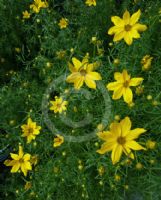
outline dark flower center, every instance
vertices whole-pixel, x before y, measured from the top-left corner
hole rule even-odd
[[[125,137],[118,137],[117,142],[122,145],[125,144],[126,140]]]
[[[33,133],[33,128],[29,128],[28,131],[29,134]]]
[[[125,24],[125,29],[126,31],[130,31],[132,27],[131,25],[127,24],[126,26]]]
[[[86,69],[85,71],[84,69],[80,71],[81,75],[84,76],[86,75]]]
[[[125,81],[124,84],[125,89],[126,88],[129,87],[129,81]]]

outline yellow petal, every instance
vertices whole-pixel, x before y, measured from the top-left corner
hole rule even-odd
[[[66,81],[69,83],[71,83],[75,82],[76,79],[80,77],[80,73],[79,72],[75,72],[73,73],[67,77]]]
[[[20,163],[18,162],[16,162],[15,165],[14,164],[11,170],[11,173],[15,173],[19,170],[20,166]]]
[[[82,64],[77,58],[73,57],[72,60],[73,63],[75,68],[78,70],[82,65]]]
[[[119,138],[117,137],[121,136],[121,125],[119,123],[113,122],[112,124],[111,122],[110,128],[110,132],[114,135],[111,135],[115,138]]]
[[[98,132],[97,135],[99,138],[106,141],[109,137],[110,133],[109,131],[104,131],[102,132]]]
[[[81,76],[77,78],[74,83],[74,88],[77,90],[79,90],[82,86],[84,82],[84,77]]]
[[[146,132],[146,130],[142,128],[137,128],[135,129],[130,131],[128,135],[126,136],[126,140],[132,140],[137,139],[140,135],[141,134]]]
[[[133,40],[130,34],[130,32],[126,32],[124,36],[124,39],[127,44],[130,45],[132,44]]]
[[[134,155],[128,147],[125,148],[124,146],[123,151],[126,155],[127,156],[132,159],[134,159]]]
[[[120,86],[121,86],[123,85],[118,82],[112,82],[110,83],[106,86],[108,90],[116,90],[120,88]]]
[[[116,33],[113,39],[114,42],[119,41],[124,38],[124,36],[126,32],[125,31],[121,31],[121,32]]]
[[[123,78],[124,82],[127,81],[131,80],[130,79],[130,76],[127,71],[127,70],[124,69],[122,73]]]
[[[68,65],[69,69],[72,73],[77,71],[71,63],[68,63]]]
[[[129,86],[137,86],[145,79],[141,78],[132,78],[130,81]]]
[[[123,77],[122,73],[118,72],[115,72],[114,75],[114,79],[118,81],[119,82],[123,82]]]
[[[110,151],[115,147],[115,143],[113,143],[105,142],[101,147],[101,149],[97,150],[97,153],[101,154],[105,154],[105,153]]]
[[[85,81],[86,84],[89,88],[96,89],[96,85],[95,81],[87,77],[86,76]]]
[[[31,155],[27,153],[28,154],[25,154],[23,158],[24,158],[24,161],[26,161],[30,160]]]
[[[131,121],[129,117],[125,117],[122,121],[121,119],[120,126],[121,124],[122,133],[121,134],[123,137],[127,135],[129,132],[131,128]]]
[[[114,25],[119,26],[119,27],[124,26],[124,22],[123,21],[120,17],[116,16],[113,16],[112,15],[111,20],[114,24]]]
[[[130,103],[132,102],[133,98],[133,94],[131,89],[129,88],[125,88],[123,95],[124,101],[129,104]]]
[[[119,32],[123,30],[123,28],[122,27],[114,26],[112,27],[108,30],[108,34],[111,35],[112,35]]]
[[[130,20],[130,13],[126,10],[123,15],[123,19],[125,24],[129,24]]]
[[[90,72],[85,76],[87,77],[94,80],[102,80],[102,78],[100,74],[96,72]]]
[[[22,163],[20,167],[21,167],[21,171],[23,172],[24,176],[27,176],[27,172],[28,170],[26,168],[24,163]]]
[[[140,32],[142,32],[146,30],[148,28],[146,27],[148,26],[144,25],[138,23],[134,25],[133,28],[134,29],[135,29]]]
[[[132,38],[136,38],[136,39],[140,38],[140,35],[136,29],[132,29],[130,32]]]
[[[132,15],[130,21],[130,25],[134,25],[139,19],[141,14],[141,10],[140,9]]]
[[[11,158],[15,160],[19,160],[19,155],[12,153],[10,153]]]
[[[122,86],[117,89],[115,90],[114,91],[112,98],[113,99],[115,100],[120,99],[123,94],[124,88]]]
[[[25,168],[28,170],[32,170],[32,167],[30,162],[29,161],[25,161],[27,162],[24,162]]]
[[[133,140],[129,141],[127,141],[125,145],[126,146],[131,149],[136,150],[145,150],[145,148],[143,147],[135,141]]]
[[[115,146],[112,151],[111,157],[113,165],[114,164],[115,164],[120,160],[122,153],[123,149],[121,145],[115,145]]]

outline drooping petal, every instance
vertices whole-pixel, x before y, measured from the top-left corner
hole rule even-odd
[[[130,21],[130,25],[134,25],[139,19],[141,14],[141,10],[140,9],[132,15]]]
[[[108,86],[106,86],[108,90],[113,90],[111,91],[115,90],[120,89],[118,88],[123,87],[121,86],[123,85],[118,82],[112,82],[108,84],[106,85]]]
[[[73,57],[72,60],[73,63],[75,68],[78,70],[82,65],[82,64],[77,58]]]
[[[132,78],[130,81],[129,86],[137,86],[145,79],[141,78]]]
[[[97,153],[102,154],[103,154],[110,151],[115,147],[115,143],[105,142],[101,147],[98,151],[97,149]]]
[[[131,89],[130,88],[126,88],[124,91],[123,96],[125,102],[128,103],[128,104],[132,102],[133,98],[133,94]]]
[[[79,90],[82,86],[84,82],[84,78],[85,77],[81,76],[77,78],[74,83],[74,88],[77,90]]]
[[[123,15],[123,18],[125,25],[130,23],[130,13],[126,10]]]
[[[132,140],[137,139],[140,135],[141,134],[146,132],[146,130],[142,128],[135,128],[137,129],[130,130],[128,135],[126,136],[126,140]]]
[[[112,15],[111,20],[114,24],[114,25],[119,26],[119,27],[124,26],[124,22],[123,21],[120,17],[116,16],[113,16]]]
[[[142,32],[146,30],[147,28],[147,26],[145,25],[143,25],[139,23],[138,23],[134,25],[133,28],[134,29],[135,29],[140,32]]]
[[[122,119],[120,123],[122,132],[121,135],[124,137],[128,134],[131,128],[131,121],[129,117],[125,117],[123,120]]]
[[[131,149],[136,150],[144,150],[146,149],[135,141],[133,140],[130,141],[127,141],[125,145],[126,146]]]
[[[85,81],[86,84],[89,88],[96,89],[96,85],[95,81],[91,79],[86,76]]]
[[[115,35],[113,39],[114,42],[119,41],[124,38],[124,36],[126,32],[123,30],[121,32],[115,33]]]
[[[132,36],[131,37],[130,32],[126,32],[124,36],[124,38],[125,42],[129,45],[131,45],[133,41]]]
[[[11,170],[11,173],[15,173],[19,170],[20,166],[20,163],[18,162],[16,162],[13,166]]]
[[[124,88],[122,86],[120,87],[114,91],[112,98],[113,99],[115,100],[120,99],[123,94]]]
[[[96,72],[90,72],[85,76],[93,80],[102,80],[102,78],[100,74]]]
[[[121,145],[115,145],[115,146],[112,151],[111,157],[113,165],[114,164],[115,164],[120,160],[122,153],[123,149]]]

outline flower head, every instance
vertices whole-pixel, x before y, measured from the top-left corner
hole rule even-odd
[[[149,70],[149,69],[151,66],[151,64],[153,57],[149,56],[151,55],[146,55],[142,58],[141,62],[142,66],[142,70]]]
[[[119,41],[123,39],[124,39],[127,44],[130,45],[131,45],[133,41],[133,37],[135,39],[140,38],[140,36],[139,32],[145,31],[147,28],[147,26],[139,23],[137,23],[140,17],[141,13],[141,11],[139,10],[136,12],[130,17],[130,13],[126,10],[123,15],[123,19],[117,16],[113,16],[111,17],[111,21],[113,22],[115,26],[111,27],[108,31],[109,36],[110,35],[114,35],[114,37],[113,41]]]
[[[86,0],[86,3],[85,1],[86,5],[91,6],[96,6],[96,0]]]
[[[30,7],[35,13],[39,13],[41,8],[47,8],[48,7],[48,3],[46,1],[44,2],[40,0],[34,0],[34,3],[30,5]]]
[[[23,12],[22,11],[23,17],[23,19],[29,19],[30,18],[30,14],[27,10]]]
[[[50,107],[51,108],[49,109],[54,111],[54,113],[59,113],[57,112],[61,113],[66,110],[67,110],[66,105],[67,107],[68,103],[67,101],[63,101],[63,99],[64,98],[60,97],[55,96],[55,101],[51,101],[49,102],[53,105]]]
[[[63,29],[67,27],[68,25],[68,20],[66,18],[62,18],[61,20],[60,18],[59,24],[58,24],[61,29]]]
[[[54,140],[53,147],[57,147],[61,145],[63,142],[64,144],[64,137],[58,134],[56,138],[54,138]]]
[[[10,153],[12,160],[7,160],[3,163],[7,166],[12,166],[11,173],[15,173],[19,171],[20,169],[23,172],[24,176],[28,176],[27,175],[28,170],[32,170],[32,165],[31,167],[30,159],[31,155],[27,153],[25,154],[24,154],[22,146],[19,146],[19,152],[18,154]]]
[[[83,62],[80,61],[74,57],[72,59],[73,65],[69,63],[69,68],[72,73],[72,74],[67,77],[66,81],[69,83],[74,83],[74,88],[78,90],[81,88],[84,83],[85,81],[85,83],[89,88],[96,89],[96,85],[95,81],[97,80],[101,80],[102,79],[100,74],[96,72],[93,72],[94,69],[97,64],[98,63],[92,63],[90,64],[87,57],[83,57],[85,58],[81,61]]]
[[[143,78],[131,78],[127,71],[128,70],[123,70],[123,72],[122,73],[116,72],[114,74],[114,79],[117,81],[108,84],[107,87],[108,90],[114,91],[112,98],[112,99],[116,100],[121,98],[123,96],[125,102],[129,104],[130,103],[132,102],[133,98],[133,94],[131,89],[129,88],[132,86],[138,86],[143,80]]]
[[[22,137],[27,137],[27,143],[29,143],[33,140],[35,140],[36,136],[40,134],[41,126],[37,126],[36,122],[33,122],[31,118],[30,117],[27,121],[27,124],[25,124],[21,126],[22,132],[23,132]]]
[[[132,154],[131,150],[145,150],[145,148],[143,147],[135,141],[142,133],[146,132],[146,130],[142,128],[138,128],[131,130],[131,121],[129,117],[125,117],[124,119],[119,122],[121,123],[115,122],[114,122],[110,125],[110,129],[111,130],[98,133],[98,137],[103,140],[106,141],[102,144],[101,149],[97,150],[97,152],[101,154],[105,154],[107,152],[112,151],[111,157],[112,161],[113,164],[118,163],[120,159],[123,152],[129,157],[133,159],[134,157],[133,152]]]

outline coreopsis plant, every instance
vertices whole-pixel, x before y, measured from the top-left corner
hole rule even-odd
[[[87,56],[86,58],[85,56],[81,63],[77,58],[73,57],[72,60],[73,65],[69,63],[69,70],[70,70],[72,74],[67,77],[66,81],[69,83],[74,83],[74,87],[77,91],[78,90],[83,86],[84,82],[89,88],[96,89],[96,85],[95,81],[99,80],[103,80],[102,79],[101,75],[97,72],[95,72],[93,71],[97,63],[89,63]]]
[[[50,110],[54,111],[54,113],[61,113],[66,110],[67,110],[68,101],[64,101],[62,97],[59,97],[55,96],[55,101],[50,101],[50,102],[52,106],[51,105]]]
[[[25,154],[24,154],[22,146],[19,146],[19,150],[18,154],[10,153],[10,155],[12,159],[13,160],[7,160],[3,163],[7,166],[11,166],[12,167],[11,169],[11,173],[15,173],[19,171],[19,170],[23,172],[24,176],[27,176],[27,172],[30,170],[32,170],[32,166],[30,161],[31,155],[27,153]]]
[[[55,138],[54,137],[53,146],[54,148],[59,147],[63,142],[64,144],[64,137],[58,134],[57,134]]]
[[[132,123],[129,117],[125,117],[124,119],[119,122],[113,122],[110,126],[110,130],[108,131],[99,132],[98,135],[99,138],[103,140],[104,140],[104,142],[99,150],[96,151],[100,154],[104,154],[107,152],[112,151],[111,157],[113,165],[114,164],[116,164],[120,160],[122,153],[124,153],[129,157],[133,159],[134,159],[134,156],[131,150],[145,150],[145,148],[136,142],[135,139],[137,139],[140,135],[141,134],[146,132],[146,130],[142,128],[138,128],[131,130]]]
[[[28,123],[21,126],[22,132],[23,132],[22,137],[26,137],[27,139],[27,143],[29,143],[33,140],[35,140],[36,136],[40,134],[41,126],[38,126],[35,121],[34,123],[31,118],[28,118],[27,122]]]
[[[68,19],[65,18],[61,18],[58,24],[60,28],[61,29],[65,29],[68,25]]]
[[[142,58],[141,62],[142,66],[142,70],[149,70],[150,69],[153,58],[153,57],[150,56],[150,55],[146,55]]]
[[[86,0],[86,3],[85,1],[86,5],[91,6],[96,6],[96,0]]]
[[[35,13],[39,13],[41,8],[47,8],[48,7],[48,3],[45,1],[38,0],[34,0],[34,3],[30,5],[30,7]]]
[[[146,30],[147,28],[147,26],[139,23],[138,22],[139,19],[141,14],[141,11],[139,10],[136,12],[130,17],[130,13],[126,10],[123,15],[123,16],[122,20],[121,18],[117,16],[113,16],[112,15],[111,20],[114,24],[114,26],[109,29],[108,32],[109,35],[114,35],[113,41],[115,42],[124,39],[124,41],[127,43],[125,44],[131,45],[133,42],[133,38],[136,39],[140,38],[140,36],[139,32],[142,32]]]
[[[110,82],[112,83],[107,84],[107,89],[111,91],[115,91],[113,93],[112,99],[116,100],[121,98],[123,96],[124,101],[129,104],[132,103],[133,99],[133,95],[132,91],[130,87],[136,86],[140,85],[140,84],[143,80],[144,79],[139,77],[137,78],[130,78],[132,77],[128,74],[127,70],[123,70],[123,72],[122,73],[118,72],[115,72],[114,75],[115,82]]]
[[[23,12],[22,11],[23,17],[23,19],[29,19],[30,18],[30,14],[27,10]]]

